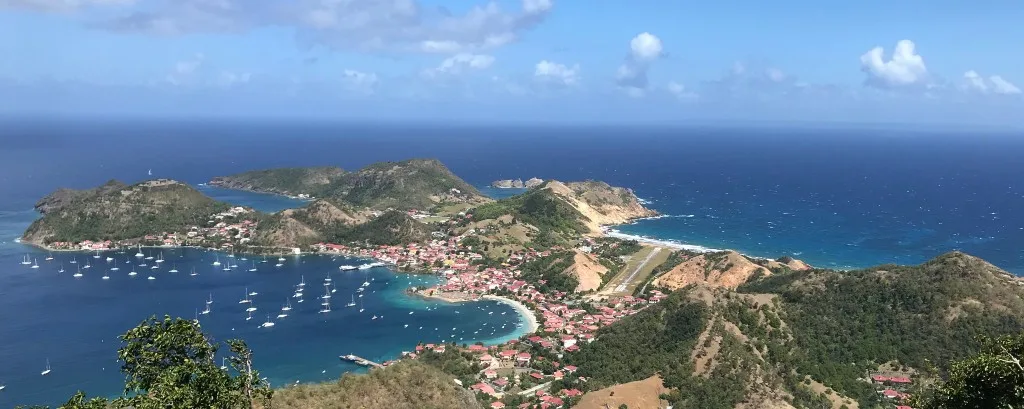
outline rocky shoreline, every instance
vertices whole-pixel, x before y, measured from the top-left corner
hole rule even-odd
[[[503,189],[513,189],[532,188],[540,185],[544,183],[544,180],[537,178],[531,178],[525,181],[518,179],[513,179],[497,180],[491,183],[491,187]]]

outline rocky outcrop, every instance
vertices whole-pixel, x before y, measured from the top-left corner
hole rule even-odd
[[[602,225],[610,225],[623,224],[639,218],[649,217],[657,215],[656,211],[646,208],[630,189],[611,186],[604,182],[594,181],[564,183],[556,181],[548,181],[541,189],[547,189],[561,197],[587,219],[585,223],[592,234],[600,234]]]
[[[543,184],[544,180],[535,177],[527,180],[525,182],[521,179],[510,179],[498,180],[491,183],[491,187],[507,189],[512,188],[520,189],[523,188],[531,188],[539,186]]]

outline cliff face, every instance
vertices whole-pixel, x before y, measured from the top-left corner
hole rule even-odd
[[[229,205],[215,201],[182,182],[162,179],[144,182],[129,186],[116,182],[110,182],[98,188],[86,191],[75,191],[61,190],[44,198],[37,206],[45,213],[26,230],[23,239],[29,243],[44,244],[56,241],[69,242],[78,242],[86,240],[117,240],[134,239],[163,232],[184,231],[192,226],[203,225],[216,213],[227,209]]]
[[[656,211],[646,208],[639,200],[631,190],[620,187],[612,187],[606,183],[597,181],[575,182],[565,184],[557,181],[549,181],[540,189],[547,189],[561,197],[587,219],[585,223],[592,234],[600,233],[600,226],[605,225],[623,224],[635,219],[657,215]]]

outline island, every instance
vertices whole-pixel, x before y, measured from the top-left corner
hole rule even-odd
[[[501,345],[420,343],[365,375],[343,377],[339,382],[285,387],[255,395],[265,387],[248,367],[221,384],[247,399],[234,407],[251,407],[260,398],[279,408],[361,407],[546,408],[746,407],[753,408],[888,408],[906,406],[941,409],[941,399],[957,399],[956,390],[942,385],[982,385],[995,396],[1015,390],[1013,382],[991,381],[985,366],[975,372],[949,371],[979,362],[1011,362],[1024,347],[1024,281],[976,257],[953,251],[916,266],[886,265],[847,272],[815,267],[790,257],[758,258],[731,251],[703,251],[608,236],[608,227],[658,215],[628,189],[597,181],[544,181],[517,195],[497,200],[487,198],[434,159],[377,163],[355,171],[321,167],[260,170],[216,178],[209,183],[222,187],[310,198],[305,207],[269,214],[214,201],[184,183],[162,179],[127,185],[113,180],[92,190],[58,190],[36,204],[42,216],[24,233],[23,241],[52,249],[83,250],[139,245],[196,246],[243,252],[292,251],[373,258],[403,271],[436,274],[441,282],[434,287],[409,289],[414,295],[452,302],[487,299],[508,303],[524,314],[529,335]],[[133,392],[125,401],[148,408],[166,395],[184,394],[198,386],[169,376]],[[136,333],[180,331],[206,343],[197,324],[181,319],[172,325],[153,322]],[[222,374],[213,363],[200,360],[191,370]],[[233,344],[240,363],[252,352]],[[159,373],[176,374],[175,360],[160,361],[172,366]]]
[[[531,188],[539,186],[543,184],[544,180],[537,178],[530,178],[524,182],[522,179],[510,179],[498,180],[491,183],[491,187],[502,189],[509,189],[514,188],[516,189]]]

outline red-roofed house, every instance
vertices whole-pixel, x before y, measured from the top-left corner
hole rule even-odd
[[[491,403],[490,407],[493,409],[501,409],[505,408],[505,404],[499,401],[498,401]]]
[[[889,380],[889,378],[885,376],[879,375],[874,375],[873,377],[872,375],[872,380],[877,383],[883,383]]]
[[[531,358],[531,354],[524,352],[523,353],[519,353],[516,358],[516,366],[525,367],[529,365]]]
[[[884,396],[891,399],[896,397],[899,396],[899,392],[896,391],[891,389],[887,389],[882,392]]]
[[[544,376],[541,373],[537,372],[533,372],[529,374],[532,378],[540,380],[541,378],[542,380]]]

